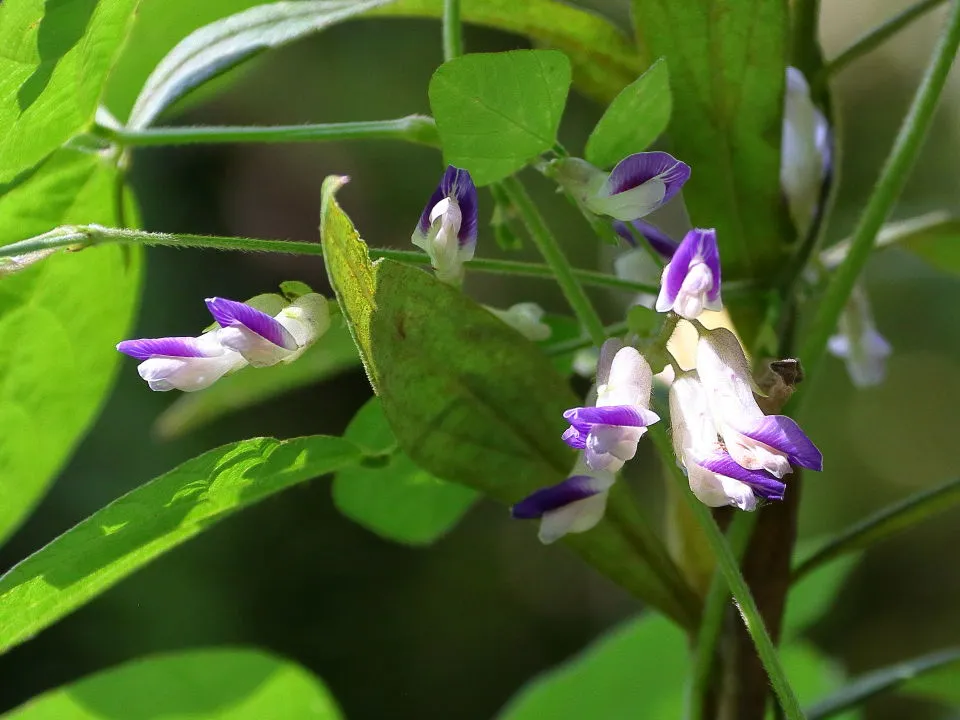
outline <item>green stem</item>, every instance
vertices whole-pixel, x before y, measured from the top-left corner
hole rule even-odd
[[[694,668],[688,688],[688,696],[686,716],[689,720],[703,720],[707,695],[710,690],[713,671],[717,657],[717,649],[721,635],[730,594],[729,587],[722,572],[715,571],[706,598],[695,647]],[[727,532],[728,543],[739,567],[758,517],[757,512],[737,512]]]
[[[398,140],[439,148],[439,139],[435,123],[430,116],[410,115],[392,120],[303,125],[262,127],[226,126],[166,127],[137,130],[96,126],[95,133],[125,147],[231,143],[283,143],[383,139]]]
[[[442,27],[444,61],[448,61],[463,55],[463,40],[460,7],[460,0],[444,0],[444,5]]]
[[[849,252],[844,260],[835,271],[819,304],[819,312],[812,323],[810,333],[802,348],[801,358],[810,377],[817,377],[817,368],[824,354],[827,342],[834,329],[858,278],[871,253],[878,233],[889,214],[906,181],[931,124],[938,101],[960,42],[960,0],[954,0],[948,19],[933,56],[872,193],[853,234]],[[791,399],[790,406],[796,406],[805,395],[805,385]]]
[[[542,216],[519,179],[514,176],[502,181],[502,188],[515,206],[531,237],[553,272],[556,280],[574,312],[597,347],[602,345],[606,338],[603,323],[583,289],[574,271],[545,222]]]
[[[911,23],[945,2],[945,0],[921,0],[860,37],[849,47],[825,65],[816,81],[822,83],[862,56],[869,53]]]
[[[791,65],[799,69],[808,77],[821,66],[821,54],[817,38],[820,12],[820,0],[794,0],[791,6]]]
[[[673,452],[670,441],[664,428],[657,424],[647,429],[661,458],[695,517],[704,530],[708,542],[716,558],[718,568],[736,600],[741,617],[754,645],[787,720],[803,720],[804,716],[798,701],[788,681],[775,647],[747,583],[740,571],[738,561],[708,508],[704,505],[690,492],[686,478],[673,459]]]

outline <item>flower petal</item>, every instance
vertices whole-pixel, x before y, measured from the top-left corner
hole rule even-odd
[[[575,427],[570,426],[561,436],[565,443],[572,448],[580,450],[585,450],[588,432],[582,432]]]
[[[157,356],[195,358],[211,357],[223,354],[224,350],[215,343],[203,342],[194,337],[169,337],[165,338],[125,340],[117,344],[117,350],[129,356],[143,360]]]
[[[646,240],[657,254],[667,260],[673,256],[680,244],[655,225],[642,219],[634,219],[627,223],[619,220],[613,221],[614,228],[618,235],[633,247],[637,246],[636,238],[629,225]]]
[[[770,415],[764,417],[758,422],[748,427],[740,427],[734,428],[741,434],[785,454],[792,464],[816,471],[821,471],[823,462],[822,454],[793,418],[781,415]]]
[[[539,489],[513,506],[511,512],[513,517],[517,519],[534,519],[542,517],[545,513],[559,509],[577,501],[590,497],[606,490],[613,484],[613,476],[574,475],[555,485]]]
[[[638,153],[628,156],[614,167],[604,187],[603,194],[610,195],[622,193],[655,179],[663,183],[665,188],[661,203],[665,203],[677,193],[690,176],[690,167],[667,153],[660,151]]]
[[[700,502],[710,507],[718,507],[733,506],[745,511],[752,511],[756,508],[757,500],[754,491],[746,484],[726,476],[717,474],[690,461],[686,464],[689,470],[688,475],[688,481],[691,490]]]
[[[591,529],[601,520],[604,514],[608,495],[606,490],[555,510],[544,513],[540,526],[538,536],[542,544],[550,544],[570,533],[581,533]]]
[[[243,303],[221,298],[216,297],[206,299],[206,305],[216,321],[224,328],[241,326],[279,347],[289,351],[293,351],[298,349],[297,341],[289,331],[274,318]]]
[[[589,428],[595,425],[605,425],[625,427],[646,427],[659,421],[659,416],[653,411],[634,405],[616,405],[612,406],[574,408],[565,412],[564,416],[576,429]]]
[[[742,467],[727,453],[716,453],[707,458],[697,461],[697,465],[719,475],[736,480],[750,486],[757,495],[767,499],[782,500],[787,486],[769,473],[762,470],[749,470]]]
[[[213,357],[180,357],[160,356],[147,359],[138,366],[138,373],[148,384],[153,391],[168,391],[174,389],[189,392],[205,389],[229,372],[246,364],[242,356],[232,352],[226,352],[219,356]]]

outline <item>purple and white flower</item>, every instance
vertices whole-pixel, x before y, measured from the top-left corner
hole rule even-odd
[[[715,229],[693,229],[687,233],[668,265],[664,268],[661,280],[661,289],[655,307],[658,312],[673,311],[687,319],[696,319],[705,309],[718,310],[723,308],[720,294],[721,286],[721,272],[716,233]]]
[[[593,470],[615,472],[636,455],[638,442],[646,431],[646,427],[658,421],[660,417],[649,409],[652,380],[651,367],[634,347],[620,347],[619,340],[608,340],[603,346],[598,367],[596,406],[571,408],[563,414],[571,426],[561,437],[570,447],[583,450],[587,465]]]
[[[822,454],[792,418],[780,415],[764,415],[753,394],[754,384],[744,352],[736,336],[724,327],[702,332],[697,347],[697,371],[706,393],[708,407],[729,455],[741,466],[749,470],[766,470],[778,479],[793,471],[791,464],[817,471],[822,470]]]
[[[548,339],[552,333],[552,328],[541,320],[546,312],[536,303],[530,302],[516,303],[506,310],[485,306],[487,310],[532,342],[539,342]]]
[[[515,519],[540,519],[539,538],[544,544],[552,543],[569,533],[582,533],[592,528],[603,518],[609,490],[615,480],[611,473],[590,473],[583,468],[582,459],[574,469],[575,474],[558,484],[537,490],[513,506],[511,512]]]
[[[301,296],[280,311],[275,317],[248,304],[217,297],[206,299],[207,307],[221,328],[217,333],[217,339],[224,348],[237,352],[254,367],[270,366],[280,362],[289,363],[297,358],[330,327],[328,303],[323,296],[315,293],[309,293]]]
[[[765,470],[745,469],[734,460],[719,441],[718,432],[708,406],[707,395],[695,371],[678,374],[671,385],[669,397],[674,447],[678,462],[686,471],[691,490],[699,500],[710,507],[733,506],[746,511],[755,510],[758,499],[782,500],[786,485]]]
[[[892,351],[891,345],[878,331],[874,322],[867,295],[862,285],[857,284],[854,288],[838,324],[838,333],[828,340],[828,349],[832,354],[844,360],[850,379],[856,387],[868,387],[880,384],[885,376],[886,360]]]
[[[153,391],[166,391],[176,389],[186,392],[201,390],[211,385],[226,374],[245,366],[247,362],[242,355],[222,346],[217,336],[219,331],[215,330],[196,337],[175,337],[129,340],[117,344],[118,351],[143,361],[138,367],[138,372]]]
[[[585,207],[595,214],[608,216],[621,221],[631,221],[646,216],[670,200],[690,177],[690,167],[667,153],[657,151],[633,154],[618,163],[610,173],[605,173],[584,160],[577,158],[562,158],[553,162],[547,169],[547,174],[553,177]]]
[[[462,282],[463,264],[473,258],[477,241],[478,207],[477,192],[469,171],[451,166],[447,167],[439,184],[424,209],[412,237],[413,244],[427,252],[439,280],[456,285]]]
[[[829,172],[831,164],[831,141],[829,125],[825,116],[816,108],[811,99],[809,86],[803,74],[796,68],[788,67],[786,71],[786,83],[781,148],[780,184],[787,199],[792,220],[800,235],[806,235],[818,207],[823,182]]]

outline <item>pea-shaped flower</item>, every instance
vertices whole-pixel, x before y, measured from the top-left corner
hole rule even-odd
[[[786,71],[786,83],[781,148],[780,184],[787,199],[791,217],[799,233],[805,235],[818,207],[823,182],[829,172],[831,163],[830,128],[826,118],[811,101],[809,86],[801,71],[789,66]]]
[[[296,359],[329,328],[330,322],[327,300],[321,294],[309,293],[301,296],[272,316],[248,304],[217,297],[206,299],[206,305],[221,328],[216,335],[223,347],[241,354],[253,367],[266,367],[280,362],[289,363]]]
[[[412,237],[412,243],[427,252],[439,280],[458,286],[463,280],[463,264],[473,258],[477,240],[478,208],[477,192],[469,172],[451,165],[447,167],[439,184],[424,209]]]
[[[546,174],[554,178],[586,208],[597,215],[605,215],[621,221],[630,221],[644,217],[663,205],[678,193],[690,176],[690,167],[667,153],[657,151],[638,153],[628,156],[614,167],[610,173],[605,173],[584,160],[577,158],[562,158],[551,163],[546,169]]]
[[[143,361],[138,367],[138,372],[152,390],[159,391],[180,390],[186,392],[201,390],[211,385],[226,374],[248,364],[243,356],[222,346],[217,336],[219,331],[215,330],[196,337],[175,337],[129,340],[117,344],[118,351]]]
[[[817,471],[822,470],[822,454],[793,419],[782,415],[765,415],[758,405],[753,393],[753,384],[748,363],[738,340],[732,332],[723,327],[701,333],[697,348],[697,371],[706,392],[708,407],[728,453],[740,466],[752,470],[765,470],[778,478],[792,471],[791,464]]]
[[[641,354],[633,347],[619,347],[619,340],[608,340],[602,349],[598,368],[596,405],[592,407],[578,407],[565,411],[564,418],[572,425],[563,435],[564,441],[573,448],[584,450],[586,463],[592,470],[615,472],[636,455],[638,442],[646,431],[646,427],[658,421],[660,417],[649,409],[652,381],[652,370]]]
[[[783,499],[785,484],[765,470],[747,469],[738,464],[720,443],[716,426],[709,410],[706,392],[695,372],[687,372],[677,375],[670,387],[670,413],[674,446],[678,462],[686,471],[691,490],[700,501],[711,507],[731,505],[745,511],[753,511],[759,498],[777,500]]]
[[[592,473],[584,467],[582,458],[574,469],[575,474],[558,484],[539,489],[513,506],[511,515],[517,519],[541,519],[538,537],[545,544],[551,543],[570,533],[580,533],[592,528],[603,518],[609,489],[615,481],[611,473]]]
[[[718,310],[723,308],[720,294],[721,282],[721,272],[716,233],[715,229],[693,229],[687,233],[662,273],[660,292],[655,307],[658,312],[673,311],[687,319],[696,319],[705,309]]]
[[[892,350],[890,343],[879,333],[874,322],[868,298],[862,285],[856,285],[839,320],[836,334],[829,338],[828,347],[830,353],[844,360],[851,381],[857,387],[868,387],[880,384],[885,376],[886,361]]]

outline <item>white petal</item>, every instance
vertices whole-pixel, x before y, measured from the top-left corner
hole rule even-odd
[[[763,443],[743,435],[728,425],[722,425],[721,431],[727,451],[740,466],[752,470],[766,470],[776,477],[781,478],[792,471],[787,455]]]
[[[810,98],[809,88],[805,79],[800,71],[792,67],[787,69],[787,86],[785,95],[784,116],[781,140],[781,158],[780,179],[782,188],[787,197],[792,220],[801,234],[805,233],[814,213],[819,196],[823,175],[825,160],[821,151],[824,120]]]
[[[606,382],[598,388],[597,407],[617,405],[639,405],[648,409],[652,385],[652,371],[646,360],[635,348],[628,346],[620,349],[614,356]]]
[[[660,179],[655,177],[634,188],[608,196],[596,195],[587,198],[585,203],[590,210],[597,214],[607,215],[622,221],[629,221],[643,217],[659,207],[666,193],[666,184]]]
[[[701,383],[693,373],[685,373],[674,379],[670,389],[669,399],[670,403],[670,415],[673,426],[673,436],[677,458],[682,459],[686,451],[691,451],[698,457],[707,457],[719,448],[717,428],[709,411],[706,393]]]
[[[156,357],[145,360],[138,367],[139,374],[147,382],[151,389],[158,391],[166,391],[177,389],[186,392],[201,390],[211,385],[227,373],[247,364],[241,355],[231,352],[225,352],[217,357]]]
[[[602,519],[606,506],[608,491],[606,490],[593,496],[579,500],[556,510],[545,513],[542,518],[539,530],[539,538],[544,545],[552,543],[569,533],[580,533],[591,529]]]
[[[282,358],[282,362],[291,362],[297,358],[330,328],[329,303],[325,297],[316,293],[309,293],[299,297],[276,315],[276,320],[291,333],[299,346],[297,350]]]
[[[705,332],[699,339],[697,346],[697,372],[706,391],[709,407],[718,425],[729,424],[739,427],[750,426],[764,416],[753,395],[753,381],[748,363],[738,340],[732,332],[723,327]]]
[[[218,340],[223,346],[242,355],[253,367],[265,367],[274,365],[290,356],[293,352],[275,344],[258,334],[241,325],[218,329]]]
[[[551,327],[541,321],[545,311],[536,303],[518,303],[505,310],[485,306],[489,311],[529,340],[536,342],[548,339],[552,332]]]
[[[742,510],[751,511],[756,508],[757,501],[753,490],[745,484],[734,479],[721,476],[698,465],[691,461],[688,465],[689,471],[688,478],[690,489],[701,502],[710,507],[735,506]]]

